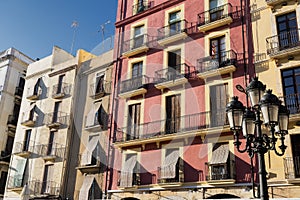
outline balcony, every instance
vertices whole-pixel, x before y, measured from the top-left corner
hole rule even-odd
[[[299,29],[295,29],[288,31],[284,32],[277,35],[266,38],[267,44],[267,54],[272,58],[282,58],[287,57],[291,55],[298,54],[300,53],[300,48],[299,33]]]
[[[40,152],[40,154],[45,161],[55,161],[55,159],[59,158],[63,158],[64,156],[65,151],[65,147],[63,145],[55,143],[51,144],[47,144],[41,145],[39,146]]]
[[[101,155],[97,155],[91,154],[90,157],[91,155],[91,159],[88,163],[85,163],[86,159],[89,156],[86,154],[80,154],[78,158],[78,167],[76,169],[80,170],[83,173],[90,173],[94,174],[95,173],[99,173],[105,169],[105,166],[101,163],[100,156]]]
[[[65,97],[66,95],[70,95],[71,91],[72,84],[71,86],[71,84],[63,83],[62,84],[58,84],[53,86],[52,97],[52,98],[57,99],[59,99]]]
[[[153,7],[154,5],[154,1],[142,0],[144,1],[138,1],[140,2],[132,6],[132,13],[133,11],[132,15],[136,15],[145,11]]]
[[[198,64],[197,69],[198,73],[198,77],[205,79],[212,77],[234,72],[236,69],[237,58],[237,54],[232,50],[227,51],[223,52],[222,53],[221,51],[219,55],[210,56],[203,58],[198,59],[197,62]]]
[[[119,128],[116,133],[115,144],[120,147],[123,147],[137,144],[164,141],[170,140],[174,138],[184,138],[191,134],[195,137],[195,134],[202,135],[212,133],[220,133],[220,130],[226,131],[227,129],[223,127],[228,125],[225,109],[224,109],[213,112],[205,112],[194,114],[182,116],[175,119],[167,119],[150,122],[122,128]]]
[[[42,198],[43,196],[45,199],[49,199],[46,197],[50,196],[49,197],[51,196],[51,199],[57,199],[53,197],[59,197],[60,193],[60,185],[57,183],[53,181],[33,181],[29,182],[29,185],[32,189],[31,193],[33,193],[32,195],[38,198]]]
[[[120,92],[119,97],[124,98],[129,98],[135,96],[141,95],[146,93],[147,92],[147,88],[146,87],[149,82],[150,84],[150,78],[144,75],[138,77],[136,77],[122,81],[120,84]]]
[[[182,20],[180,21],[174,22],[164,27],[158,29],[158,44],[163,46],[185,39],[188,35],[187,33],[188,23],[186,20]]]
[[[283,159],[284,163],[285,178],[289,180],[287,181],[291,183],[294,182],[300,182],[300,157],[298,156],[294,156],[296,157],[287,157]],[[297,179],[299,180],[294,180]]]
[[[126,172],[118,171],[118,176],[117,186],[120,188],[129,188],[136,187],[141,185],[140,180],[140,174],[138,173],[130,172]],[[128,181],[132,179],[132,182]],[[124,179],[126,180],[121,180]]]
[[[288,1],[286,0],[265,0],[268,6],[273,6],[283,3]]]
[[[15,92],[15,94],[14,94],[16,98],[21,99],[23,94],[23,87],[16,87]]]
[[[95,116],[90,124],[88,117],[89,118],[87,115],[85,121],[86,122],[85,125],[85,130],[91,132],[98,132],[103,131],[108,129],[108,127],[109,115],[106,114],[101,116],[103,124],[100,124],[98,119],[96,115],[95,113]],[[99,112],[98,114],[100,114]]]
[[[90,85],[90,94],[89,96],[94,99],[95,99],[95,100],[100,98],[111,92],[111,82],[103,82],[105,83],[100,83],[98,84],[94,83]]]
[[[183,162],[179,159],[176,164],[175,169],[175,177],[173,178],[163,178],[162,176],[165,172],[162,171],[167,170],[169,171],[171,169],[165,169],[162,167],[158,167],[158,178],[157,180],[158,184],[159,184],[164,187],[171,186],[179,185],[184,182],[184,167]],[[169,173],[168,171],[167,173]]]
[[[188,82],[188,78],[190,77],[190,66],[188,66],[188,65],[184,63],[173,67],[169,67],[155,72],[155,87],[158,89],[171,88],[177,86],[182,85]]]
[[[8,130],[8,131],[13,132],[15,132],[18,120],[18,116],[14,115],[9,115],[8,118],[7,122]]]
[[[37,117],[38,118],[34,113],[34,111],[30,111],[28,112],[24,112],[22,115],[21,125],[29,127],[34,127],[37,121]]]
[[[67,125],[68,119],[69,119],[69,115],[66,113],[59,111],[55,112],[53,112],[51,113],[45,114],[45,118],[44,118],[46,126],[50,128],[60,128],[61,125]]]
[[[287,107],[287,108],[290,112],[290,116],[289,120],[292,122],[299,121],[300,117],[300,94],[296,93],[297,94],[292,94],[281,97],[279,99],[284,102],[284,103]]]
[[[134,56],[135,55],[148,51],[149,49],[148,41],[149,37],[147,34],[143,34],[143,35],[138,36],[124,42],[122,48],[122,55],[126,57]]]
[[[33,90],[30,88],[28,88],[26,98],[29,100],[37,100],[39,99],[42,92],[42,91],[41,89],[37,89]]]
[[[31,154],[32,153],[34,152],[34,146],[31,146],[29,145],[31,142],[24,141],[23,143],[19,142],[15,143],[14,152],[14,154],[19,156],[21,157],[28,158]]]
[[[213,29],[221,27],[225,25],[228,25],[233,22],[232,11],[232,5],[229,3],[209,10],[198,14],[198,28],[201,32],[205,32]]]
[[[206,163],[205,162],[206,168],[206,180],[209,184],[213,185],[217,185],[222,184],[220,185],[229,184],[234,184],[235,182],[235,162],[232,160],[228,160],[227,163],[212,164]]]

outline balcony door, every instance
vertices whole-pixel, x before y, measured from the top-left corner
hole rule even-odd
[[[53,116],[52,121],[53,123],[58,122],[59,111],[61,106],[61,102],[59,101],[60,102],[55,102]]]
[[[181,49],[179,49],[175,51],[169,51],[168,54],[168,69],[167,74],[166,76],[167,80],[175,80],[178,74],[181,74]]]
[[[31,135],[31,129],[25,131],[25,135],[23,145],[23,149],[21,150],[25,151],[25,152],[29,150],[29,147]]]
[[[46,154],[47,156],[52,155],[53,155],[53,152],[51,152],[55,149],[53,148],[54,146],[54,137],[56,132],[55,131],[51,131],[49,137],[47,148],[47,154]]]
[[[222,0],[210,0],[209,3],[210,8],[209,12],[210,18],[210,22],[211,22],[221,19],[223,15],[224,11],[224,9],[222,5],[224,1]]]
[[[211,39],[210,42],[210,53],[211,59],[212,59],[209,67],[216,68],[222,66],[222,62],[226,61],[226,45],[225,36],[221,36],[221,37]]]
[[[282,83],[285,97],[284,98],[285,104],[290,111],[291,114],[299,113],[300,109],[300,100],[299,96],[300,92],[300,68],[292,68],[294,69],[290,69],[282,71]]]
[[[300,134],[294,134],[289,136],[291,136],[291,144],[292,148],[293,162],[294,166],[295,178],[300,178]]]
[[[143,78],[142,80],[143,74],[143,62],[139,62],[132,64],[132,71],[131,75],[132,81],[129,81],[128,84],[131,84],[126,86],[127,88],[138,89],[143,85]]]
[[[167,96],[166,99],[166,131],[165,129],[166,134],[170,134],[178,132],[180,129],[180,122],[181,110],[180,101],[181,95],[173,95],[171,96]]]
[[[54,185],[53,184],[49,179],[53,177],[54,173],[53,175],[54,165],[45,165],[43,178],[42,185],[42,189],[41,193],[44,194],[52,194],[52,190],[54,189]]]
[[[59,78],[57,87],[56,94],[60,94],[63,93],[62,88],[63,90],[62,86],[63,88],[63,82],[65,75],[60,75]]]
[[[228,85],[226,82],[225,84],[221,84],[212,86],[210,88],[210,115],[211,127],[224,126],[222,125],[226,124],[226,114],[225,116],[226,105],[228,101]]]
[[[100,74],[102,75],[97,75],[96,78],[96,87],[95,94],[98,94],[104,91],[104,74]]]
[[[276,19],[278,35],[279,45],[280,50],[281,50],[292,47],[298,45],[299,45],[299,38],[298,34],[297,23],[296,12],[292,12],[279,16],[277,16]]]
[[[171,36],[177,34],[181,32],[181,11],[177,11],[177,12],[170,13],[169,16],[169,35]]]
[[[134,139],[135,139],[139,138],[140,130],[140,120],[141,108],[141,104],[132,104],[134,105],[129,105],[128,114],[128,123],[127,136],[127,140]]]

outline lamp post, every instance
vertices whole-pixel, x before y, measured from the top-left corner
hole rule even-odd
[[[272,150],[274,151],[276,155],[280,156],[284,155],[287,146],[284,144],[285,136],[288,132],[288,124],[289,112],[276,95],[272,94],[271,90],[266,90],[266,86],[255,77],[249,84],[246,90],[242,90],[250,99],[251,103],[251,106],[246,108],[238,99],[238,97],[233,97],[231,102],[226,106],[226,110],[230,127],[234,134],[234,143],[239,153],[245,153],[246,151],[251,158],[256,154],[258,155],[259,179],[260,198],[263,200],[269,200],[267,184],[264,154]],[[246,139],[245,144],[245,148],[241,149],[240,133],[242,133],[244,138]],[[262,133],[262,123],[269,129],[270,134]],[[277,143],[279,138],[280,142],[279,147]],[[239,91],[242,88],[239,85]],[[260,119],[262,115],[263,121]]]

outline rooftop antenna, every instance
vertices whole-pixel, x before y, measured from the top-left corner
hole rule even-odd
[[[73,21],[71,25],[71,28],[73,28],[73,37],[70,51],[71,55],[73,53],[73,49],[75,41],[76,32],[79,25],[80,24],[76,21]]]
[[[104,24],[100,25],[101,29],[97,32],[100,32],[101,30],[102,36],[102,43],[104,41],[105,37],[105,25],[109,24],[110,22],[110,20],[106,21]]]

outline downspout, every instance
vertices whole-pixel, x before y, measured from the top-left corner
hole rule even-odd
[[[114,155],[114,149],[111,144],[112,144],[113,140],[115,137],[115,131],[117,128],[116,123],[114,123],[115,119],[117,119],[117,110],[114,108],[117,108],[118,103],[118,99],[116,97],[118,93],[118,80],[120,80],[121,73],[122,63],[120,60],[120,54],[121,48],[120,50],[122,35],[124,28],[123,26],[118,29],[118,37],[116,58],[114,61],[116,67],[114,71],[114,77],[113,81],[114,81],[112,89],[113,90],[112,94],[111,105],[111,118],[110,123],[109,138],[107,152],[108,152],[107,161],[106,171],[105,184],[105,192],[103,200],[104,199],[108,199],[108,189],[110,185],[111,187],[111,183],[113,172],[112,174],[113,170],[112,168],[114,165],[114,159],[112,158]],[[121,8],[119,21],[123,20],[124,2],[125,0],[121,0]]]

